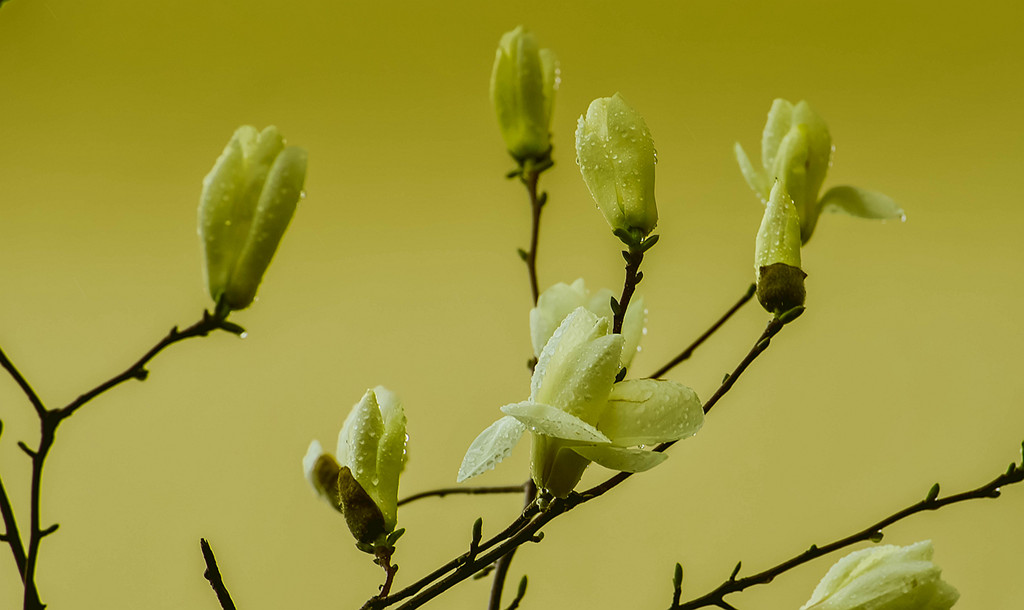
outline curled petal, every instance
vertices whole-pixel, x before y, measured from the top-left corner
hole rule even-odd
[[[649,379],[622,381],[614,386],[609,397],[608,405],[597,427],[609,437],[614,445],[623,447],[672,441],[694,435],[703,425],[704,415],[700,401],[692,389],[673,381]]]
[[[669,457],[665,453],[638,449],[608,446],[573,446],[569,448],[585,458],[609,469],[632,473],[646,471],[665,461]]]
[[[766,200],[770,185],[766,172],[762,169],[756,168],[750,160],[741,145],[738,142],[734,144],[734,153],[743,176],[749,186],[762,200]]]
[[[883,194],[851,186],[838,186],[830,189],[823,196],[820,203],[821,211],[838,212],[843,212],[852,216],[870,219],[905,219],[905,212],[894,200]]]
[[[482,432],[473,442],[467,451],[459,470],[457,481],[461,482],[493,468],[509,454],[526,430],[526,426],[513,417],[505,415]]]
[[[589,443],[609,443],[610,439],[596,428],[579,418],[556,407],[540,403],[526,401],[508,405],[501,408],[502,412],[518,420],[534,433],[561,439]]]

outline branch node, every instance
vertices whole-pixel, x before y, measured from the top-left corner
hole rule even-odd
[[[516,596],[507,608],[506,610],[515,610],[519,607],[520,603],[524,597],[527,589],[528,579],[525,574],[520,580]]]
[[[19,441],[17,444],[20,449],[27,454],[30,458],[35,459],[37,454],[34,450],[30,449],[23,441]]]
[[[140,381],[144,381],[148,378],[149,372],[147,368],[141,367],[132,373],[132,377]]]
[[[544,532],[538,532],[530,537],[529,540],[531,542],[538,543],[542,541],[544,537]]]
[[[59,523],[56,523],[39,532],[40,538],[48,536],[56,532],[59,528]]]
[[[742,561],[738,561],[731,574],[728,579],[730,582],[734,582],[742,566]]]

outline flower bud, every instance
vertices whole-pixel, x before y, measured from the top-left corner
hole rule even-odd
[[[756,239],[754,267],[757,284],[757,298],[766,310],[777,315],[804,304],[805,296],[804,279],[807,275],[800,269],[801,263],[800,253],[801,245],[799,217],[796,209],[781,182],[777,181],[772,189]]]
[[[305,474],[316,492],[344,515],[351,531],[359,543],[372,545],[385,543],[385,535],[394,531],[397,521],[397,504],[399,479],[407,458],[406,420],[402,406],[393,393],[382,387],[367,390],[360,402],[355,405],[345,420],[339,435],[336,459],[323,451],[318,441],[312,442],[303,463]]]
[[[933,549],[930,541],[923,541],[906,547],[885,545],[853,552],[835,563],[815,589],[811,597],[800,610],[950,610],[960,596],[956,589],[941,579],[941,569],[932,562]]]
[[[204,178],[198,213],[198,223],[205,261],[204,269],[208,291],[213,301],[220,302],[222,298],[230,309],[244,309],[254,301],[256,291],[300,199],[306,171],[307,153],[303,148],[284,146],[284,141],[276,127],[270,126],[260,132],[249,125],[238,129],[208,175]]]
[[[576,135],[577,162],[584,180],[594,200],[613,231],[625,231],[646,236],[656,227],[658,216],[654,192],[656,153],[651,135],[641,115],[631,108],[617,92],[613,97],[596,99],[590,105],[585,116],[579,117]]]
[[[491,77],[490,94],[502,135],[510,155],[520,162],[530,159],[545,159],[550,151],[550,125],[555,92],[559,84],[557,60],[549,49],[540,49],[534,35],[520,26],[503,35],[498,47]]]
[[[875,219],[905,219],[903,210],[891,199],[879,193],[847,186],[835,187],[818,197],[831,162],[832,142],[828,127],[821,117],[804,101],[793,104],[783,99],[775,99],[772,105],[762,136],[762,167],[755,167],[738,142],[733,148],[742,173],[747,182],[763,201],[767,200],[774,181],[780,181],[795,205],[800,221],[802,243],[806,243],[812,235],[821,212],[827,209],[846,213],[857,217]]]

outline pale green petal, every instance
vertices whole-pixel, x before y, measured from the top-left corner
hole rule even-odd
[[[806,101],[800,101],[794,107],[792,115],[792,124],[801,125],[804,129],[808,146],[806,186],[807,197],[810,205],[817,199],[831,162],[832,150],[832,143],[831,136],[826,123],[810,106]]]
[[[209,294],[216,302],[224,292],[248,231],[248,226],[238,221],[235,209],[237,199],[244,185],[245,169],[244,153],[239,140],[250,130],[255,133],[255,128],[244,126],[238,130],[229,142],[211,170],[204,179],[198,211],[198,226],[205,259],[204,271]]]
[[[407,459],[407,448],[406,419],[403,407],[394,393],[381,386],[377,386],[373,390],[383,419],[383,432],[377,454],[376,476],[377,482],[375,488],[370,494],[374,499],[383,514],[387,529],[392,530],[397,520],[397,507],[399,480]]]
[[[303,459],[303,469],[306,478],[317,494],[326,501],[336,510],[341,511],[339,493],[338,478],[340,471],[340,466],[332,456],[324,452],[319,442],[314,439],[310,445]]]
[[[700,401],[693,390],[677,382],[668,380],[640,379],[625,381],[615,384],[609,397],[608,405],[597,426],[615,445],[623,447],[658,443],[676,440],[696,434],[703,425],[704,415]]]
[[[555,54],[549,49],[540,49],[539,54],[543,76],[544,106],[544,111],[549,127],[553,111],[555,94],[560,83],[560,74],[559,63]]]
[[[564,359],[549,367],[535,402],[553,405],[595,426],[604,409],[616,375],[620,369],[619,365],[623,343],[623,336],[616,334],[602,336],[585,343],[566,355]]]
[[[275,253],[300,199],[306,174],[307,156],[306,150],[295,146],[284,149],[277,157],[266,176],[265,183],[259,183],[262,187],[244,246],[239,256],[226,292],[227,302],[235,309],[241,309],[252,303],[261,280]]]
[[[515,418],[510,416],[505,416],[498,420],[482,432],[472,443],[467,451],[459,470],[457,481],[460,482],[494,468],[498,463],[508,456],[527,428]]]
[[[781,141],[790,130],[792,123],[793,105],[785,99],[778,98],[774,100],[769,112],[765,127],[762,136],[762,164],[765,170],[772,171]],[[764,191],[766,194],[770,185],[766,184]]]
[[[770,183],[765,170],[756,168],[752,163],[747,155],[741,145],[738,142],[734,144],[734,152],[742,174],[750,188],[763,200],[765,200],[770,187]]]
[[[905,547],[887,545],[865,549],[852,553],[841,559],[833,566],[817,586],[811,598],[800,610],[848,610],[854,608],[866,608],[882,610],[949,610],[960,596],[954,588],[941,580],[941,570],[931,562],[932,550],[930,540]]]
[[[575,452],[562,440],[542,435],[532,435],[533,446],[531,464],[531,475],[538,487],[547,490],[557,497],[566,498],[579,481],[590,462]]]
[[[360,402],[354,407],[339,434],[337,453],[340,465],[349,467],[355,479],[366,491],[375,487],[378,446],[384,431],[382,416],[375,396],[372,390],[367,390]]]
[[[807,181],[806,166],[809,152],[807,138],[804,127],[795,124],[782,140],[772,171],[772,178],[779,181],[792,199],[800,216],[802,226],[807,223],[810,215],[816,216],[817,210],[815,206],[816,201],[808,202],[807,197]]]
[[[622,345],[622,336],[609,334],[610,322],[607,318],[601,318],[581,307],[575,310],[564,320],[543,349],[531,380],[531,401],[558,406],[591,423],[596,423],[616,373]]]
[[[554,406],[528,401],[502,406],[501,411],[507,415],[514,417],[527,427],[531,432],[565,440],[592,443],[607,443],[611,441],[595,427],[577,417]]]
[[[666,453],[637,449],[608,446],[572,446],[568,448],[581,456],[609,469],[627,472],[642,472],[650,469],[665,461],[668,457]]]
[[[543,291],[539,297],[537,304],[530,312],[530,318],[531,340],[535,355],[539,356],[547,342],[564,319],[577,308],[585,305],[586,297],[586,289],[583,279],[578,279],[570,285],[560,282]]]
[[[754,269],[756,277],[760,279],[761,268],[781,262],[795,268],[801,268],[801,228],[799,215],[794,204],[780,182],[776,182],[772,189],[764,215],[756,237]]]
[[[838,186],[830,189],[825,193],[820,202],[820,208],[822,212],[842,212],[856,217],[872,219],[896,219],[905,220],[905,212],[894,200],[883,194],[851,186]]]

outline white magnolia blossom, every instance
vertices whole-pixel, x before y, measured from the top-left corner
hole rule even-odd
[[[703,424],[703,411],[699,400],[691,389],[672,381],[645,379],[615,382],[624,341],[622,335],[610,333],[610,321],[579,306],[562,322],[542,350],[532,378],[530,399],[500,408],[505,415],[485,430],[473,441],[457,474],[460,482],[491,469],[508,455],[528,429],[533,435],[532,476],[537,485],[559,497],[566,497],[578,482],[585,468],[592,461],[611,469],[629,472],[645,471],[667,459],[667,454],[645,450],[644,446],[693,436]]]
[[[530,321],[531,339],[535,356],[539,357],[545,345],[565,318],[577,308],[581,306],[600,317],[613,318],[610,301],[615,295],[610,289],[603,289],[591,295],[585,286],[584,280],[580,278],[570,284],[560,282],[546,289],[539,297],[537,305],[530,311]],[[624,367],[629,367],[634,356],[639,350],[639,344],[644,331],[647,313],[643,296],[634,294],[627,308],[623,322],[622,333],[624,341],[620,364]]]
[[[941,579],[941,569],[931,561],[933,550],[931,541],[922,541],[906,547],[885,545],[853,552],[835,563],[815,589],[811,597],[800,610],[950,610],[960,596],[956,589]]]
[[[802,243],[806,243],[810,238],[822,211],[843,212],[853,216],[872,219],[905,219],[903,209],[894,201],[883,194],[850,186],[840,186],[832,188],[819,198],[819,194],[831,161],[833,148],[830,133],[824,120],[804,101],[794,104],[784,99],[775,99],[772,105],[762,136],[762,167],[755,167],[739,143],[734,144],[734,152],[745,180],[766,204],[775,180],[780,182],[793,201],[800,218]]]
[[[397,522],[397,506],[399,478],[407,459],[406,418],[401,404],[392,392],[381,386],[366,391],[361,401],[352,408],[339,433],[336,458],[325,452],[317,440],[312,441],[303,462],[304,473],[316,492],[338,510],[344,512],[345,495],[339,496],[337,478],[340,469],[347,467],[355,480],[382,513],[386,533],[393,531]]]

